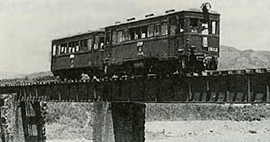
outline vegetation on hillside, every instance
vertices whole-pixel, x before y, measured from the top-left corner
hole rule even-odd
[[[270,120],[270,106],[268,105],[260,104],[262,105],[246,105],[242,106],[234,105],[227,105],[211,104],[213,105],[206,104],[208,105],[200,104],[176,104],[178,103],[173,104],[169,103],[169,104],[164,103],[160,104],[156,103],[149,103],[151,104],[147,104],[146,111],[146,121],[166,121],[199,120],[222,120],[245,121],[255,121],[255,120],[259,121],[265,119]]]

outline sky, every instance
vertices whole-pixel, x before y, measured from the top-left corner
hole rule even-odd
[[[89,30],[95,30],[113,24],[117,21],[126,21],[127,18],[135,17],[137,19],[147,14],[152,13],[156,15],[163,14],[166,10],[171,9],[180,10],[192,8],[200,8],[201,4],[206,0],[0,0],[0,65],[0,71],[25,74],[50,70],[50,60],[51,40],[67,36],[71,34],[73,35],[79,32],[86,32]],[[266,50],[270,51],[270,0],[208,0],[212,6],[212,10],[216,11],[221,14],[220,40],[220,44],[234,47],[241,50],[251,49],[254,50]]]

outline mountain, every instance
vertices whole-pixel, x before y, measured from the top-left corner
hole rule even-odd
[[[225,46],[221,45],[220,50],[220,54],[219,61],[218,70],[239,69],[254,68],[266,68],[270,67],[270,51],[264,51],[244,50],[239,50],[233,47]]]
[[[49,77],[53,76],[53,75],[51,71],[45,71],[41,72],[38,72],[26,75],[25,78],[27,76],[28,79],[35,79],[45,77]]]
[[[14,80],[19,79],[35,80],[42,80],[44,78],[51,78],[53,75],[50,71],[46,71],[33,73],[29,74],[23,74],[8,72],[1,72],[0,70],[0,78],[1,80],[14,79]]]
[[[10,72],[6,72],[0,71],[0,79],[9,79],[18,78],[22,78],[24,75],[17,73]]]

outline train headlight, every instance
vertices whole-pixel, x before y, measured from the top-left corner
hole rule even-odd
[[[207,2],[205,3],[203,3],[201,7],[203,11],[209,11],[211,8],[211,4]]]
[[[211,9],[211,4],[209,3],[205,3],[205,6],[208,11]]]

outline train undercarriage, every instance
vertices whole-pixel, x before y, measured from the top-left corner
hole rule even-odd
[[[87,78],[102,78],[107,77],[107,78],[127,76],[131,77],[142,76],[170,76],[174,75],[179,76],[186,76],[187,74],[191,74],[196,73],[200,75],[207,70],[217,70],[217,61],[213,58],[209,60],[202,60],[198,59],[198,56],[192,56],[188,57],[184,56],[180,57],[176,58],[168,58],[164,59],[154,58],[147,58],[136,60],[132,60],[124,61],[121,65],[113,64],[104,64],[100,66],[96,66],[84,68],[69,69],[56,71],[53,72],[55,76],[59,76],[60,80],[78,80]]]

